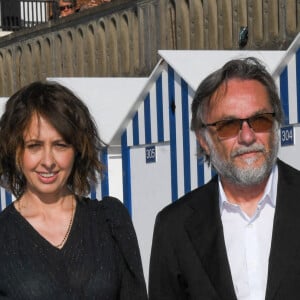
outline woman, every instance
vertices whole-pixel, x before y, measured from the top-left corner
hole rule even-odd
[[[35,82],[21,89],[8,100],[0,122],[0,183],[14,194],[17,199],[0,214],[0,297],[15,299],[121,299],[136,300],[147,299],[146,290],[136,236],[129,216],[124,206],[116,199],[107,197],[101,201],[93,201],[83,196],[87,194],[103,170],[103,166],[98,158],[102,145],[94,122],[85,104],[66,88],[56,83],[44,82]]]

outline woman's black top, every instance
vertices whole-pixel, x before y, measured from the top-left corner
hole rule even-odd
[[[19,299],[52,299],[83,299],[120,300],[138,300],[147,299],[147,295],[136,236],[131,220],[126,209],[120,201],[114,198],[108,197],[100,201],[83,198],[77,201],[77,205],[73,223],[68,239],[62,249],[55,248],[37,232],[20,214],[11,203],[0,215],[0,298]]]

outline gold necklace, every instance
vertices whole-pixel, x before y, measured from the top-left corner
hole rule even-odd
[[[74,202],[72,198],[72,208],[70,221],[66,232],[64,236],[62,241],[57,245],[55,245],[55,247],[60,249],[65,243],[70,233],[72,226],[74,218],[75,213],[73,212],[75,211],[74,208]]]
[[[74,218],[75,212],[74,201],[72,198],[72,208],[70,222],[69,222],[67,230],[62,240],[59,244],[53,246],[60,249],[65,243],[70,233],[72,226]],[[21,214],[21,206],[20,199],[17,201],[19,213]]]

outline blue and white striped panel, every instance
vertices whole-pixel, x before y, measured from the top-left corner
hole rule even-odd
[[[167,74],[163,71],[154,84],[153,83],[146,96],[141,103],[137,111],[132,119],[129,123],[126,129],[127,139],[127,147],[133,146],[157,143],[167,141],[169,138],[169,133],[168,110],[169,112],[168,102],[163,99],[168,99],[167,80]]]
[[[176,163],[177,175],[176,173],[177,190],[173,195],[177,194],[177,198],[205,183],[210,180],[212,175],[210,166],[209,167],[197,158],[197,150],[198,144],[194,132],[190,131],[191,113],[191,106],[194,96],[194,92],[190,86],[176,73],[174,73],[174,94],[176,109],[176,144],[171,143],[171,147],[176,147]],[[175,163],[172,159],[171,164]],[[171,151],[175,151],[172,148]],[[176,197],[172,198],[176,200]]]
[[[169,122],[170,144],[170,159],[171,171],[170,169],[171,175],[171,190],[172,200],[175,201],[178,197],[178,180],[177,157],[177,136],[176,132],[177,119],[176,119],[178,112],[176,108],[175,89],[175,76],[174,71],[169,65],[168,70],[168,99],[164,100],[168,102],[169,116]]]
[[[187,85],[175,71],[174,76],[174,96],[176,108],[176,123],[174,128],[176,136],[176,146],[177,178],[177,193],[176,198],[180,197],[191,189],[190,184],[190,175],[189,177],[190,169],[190,155],[189,114],[189,109],[188,96]],[[171,152],[175,150],[171,148]]]
[[[190,131],[191,111],[191,104],[194,96],[194,92],[191,88],[170,66],[165,63],[163,67],[160,75],[150,88],[146,96],[141,103],[137,111],[132,119],[129,123],[122,137],[122,148],[124,179],[124,201],[127,208],[131,207],[130,199],[131,195],[130,186],[130,164],[128,154],[128,147],[163,142],[170,142],[171,181],[172,199],[174,201],[184,194],[208,181],[211,177],[211,169],[197,160],[197,142],[194,133]]]
[[[11,204],[14,199],[14,198],[11,193],[10,193],[3,188],[0,188],[0,211],[4,210],[9,204]]]
[[[285,124],[291,124],[300,123],[300,49],[298,49],[289,61],[287,65],[282,72],[279,77],[275,79],[278,85],[283,108],[285,115]]]
[[[107,148],[104,148],[101,155],[100,160],[104,165],[106,169],[105,170],[102,178],[96,186],[93,186],[92,185],[90,194],[87,196],[90,197],[92,199],[102,200],[103,198],[104,197],[109,195],[109,175],[107,171],[108,169],[108,153]]]
[[[90,198],[92,199],[96,199],[100,200],[104,197],[109,195],[109,184],[108,161],[108,149],[106,148],[105,147],[102,151],[100,158],[100,160],[105,167],[105,169],[103,173],[103,176],[99,182],[96,187],[91,188]]]

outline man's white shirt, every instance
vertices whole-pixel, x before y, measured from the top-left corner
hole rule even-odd
[[[220,202],[220,209],[223,226],[225,242],[232,278],[236,295],[239,300],[264,300],[265,297],[268,273],[268,264],[271,245],[273,222],[276,202],[278,175],[278,168],[276,164],[272,170],[267,183],[264,194],[260,201],[254,214],[251,218],[241,210],[240,206],[232,203],[228,202],[219,178]]]

